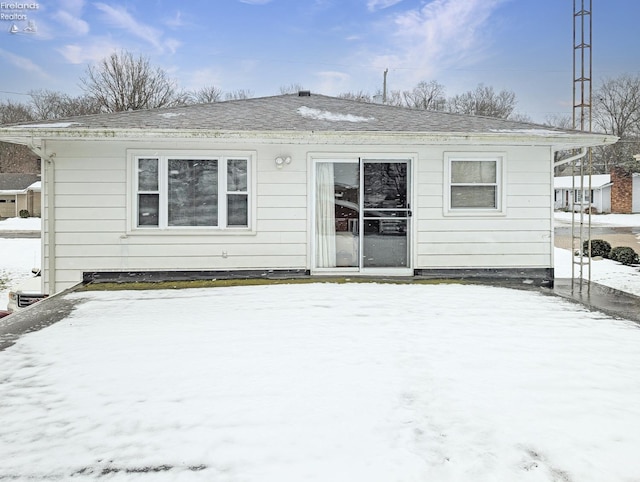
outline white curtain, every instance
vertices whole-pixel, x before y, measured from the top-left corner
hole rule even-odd
[[[335,218],[335,201],[334,168],[333,163],[327,162],[322,163],[318,163],[316,169],[316,239],[316,263],[317,267],[327,268],[336,267],[336,241]]]

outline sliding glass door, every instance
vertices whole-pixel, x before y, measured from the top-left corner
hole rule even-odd
[[[315,162],[315,268],[344,268],[350,271],[365,271],[369,268],[410,268],[410,244],[409,240],[411,211],[410,206],[410,165],[408,160],[385,160],[362,159],[358,160],[324,160]]]

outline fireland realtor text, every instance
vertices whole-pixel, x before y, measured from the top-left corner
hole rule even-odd
[[[38,3],[14,3],[0,2],[0,20],[19,21],[23,20],[27,20],[27,15],[23,11],[31,11],[38,10],[40,7]]]

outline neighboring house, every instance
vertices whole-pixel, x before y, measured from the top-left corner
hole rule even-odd
[[[614,172],[613,174],[591,175],[591,190],[589,190],[589,177],[585,176],[582,181],[583,185],[581,191],[580,186],[581,182],[580,177],[564,176],[554,178],[554,210],[566,210],[585,211],[590,204],[596,213],[640,213],[640,174],[636,173],[629,176],[621,176]]]
[[[85,279],[118,280],[211,278],[223,276],[311,276],[333,275],[514,278],[547,285],[553,281],[553,175],[555,151],[615,143],[616,136],[569,131],[501,119],[458,115],[359,102],[303,93],[154,110],[95,115],[55,121],[0,127],[0,140],[32,146],[42,159],[44,208],[43,221],[43,281],[46,292],[57,292]]]
[[[585,176],[581,180],[580,176],[563,176],[554,178],[554,209],[559,210],[573,210],[577,212],[584,211],[591,205],[594,213],[611,213],[611,176],[608,174],[599,175]],[[591,188],[589,191],[589,182]]]
[[[636,173],[628,173],[614,169],[611,174],[611,180],[612,184],[611,191],[611,212],[624,214],[635,213],[640,213],[640,174]]]
[[[18,217],[21,210],[27,210],[31,216],[39,217],[41,213],[41,194],[40,175],[32,174],[6,173],[0,173],[0,218]]]

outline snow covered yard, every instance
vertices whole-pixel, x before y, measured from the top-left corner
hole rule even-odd
[[[12,285],[32,276],[31,268],[40,268],[41,262],[41,252],[40,239],[26,238],[0,238],[0,310],[6,309],[9,289]],[[41,230],[41,218],[10,218],[0,221],[0,231],[27,230]]]
[[[456,481],[640,481],[640,329],[632,322],[616,320],[555,297],[533,292],[483,286],[448,285],[314,284],[138,292],[78,293],[71,296],[85,301],[64,321],[24,337],[0,354],[0,481],[66,480],[145,481]],[[39,239],[0,239],[0,269],[9,280],[27,276],[40,257]],[[593,262],[593,281],[640,295],[640,271],[608,260]],[[570,277],[570,252],[556,248],[556,276]]]
[[[449,285],[309,284],[179,290],[75,293],[72,297],[85,300],[66,320],[24,337],[0,355],[0,480],[315,481],[623,481],[640,479],[640,329],[632,322],[615,320],[554,297],[534,292],[482,286]]]

